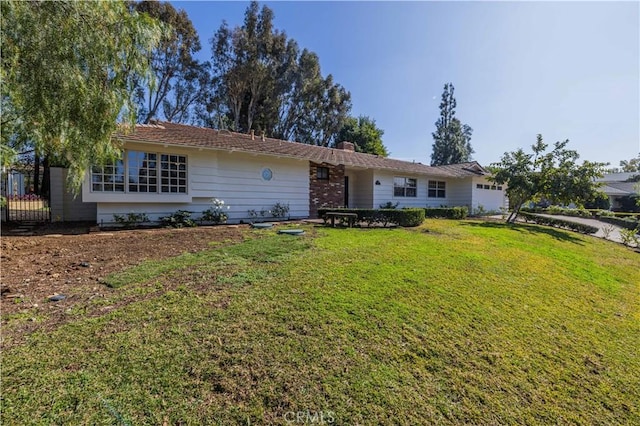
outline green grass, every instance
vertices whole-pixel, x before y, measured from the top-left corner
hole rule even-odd
[[[250,239],[240,244],[145,264],[108,278],[128,302],[100,317],[76,319],[52,332],[31,335],[26,344],[7,350],[2,357],[2,424],[287,424],[299,412],[309,422],[321,415],[337,424],[640,424],[640,373],[640,256],[628,249],[590,237],[529,225],[510,226],[484,222],[431,220],[413,230],[321,229],[313,236],[295,237],[262,231],[263,238]]]

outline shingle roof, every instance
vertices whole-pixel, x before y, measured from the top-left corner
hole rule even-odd
[[[390,170],[406,173],[458,178],[483,175],[487,172],[476,162],[434,167],[423,164],[381,157],[374,155],[355,152],[334,148],[328,148],[270,138],[265,138],[227,131],[166,122],[158,122],[154,124],[138,124],[132,133],[118,135],[117,138],[124,141],[172,145],[261,154],[283,157],[304,159],[318,163],[341,164],[349,167]]]
[[[635,193],[635,188],[636,182],[608,182],[599,189],[608,195],[629,195]]]

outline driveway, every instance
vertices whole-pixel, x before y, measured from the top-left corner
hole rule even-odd
[[[572,222],[598,227],[599,231],[592,235],[603,239],[608,232],[604,230],[611,230],[606,238],[607,239],[615,242],[622,243],[622,239],[620,233],[621,227],[611,224],[592,219],[580,217],[558,215],[538,214],[536,215]]]

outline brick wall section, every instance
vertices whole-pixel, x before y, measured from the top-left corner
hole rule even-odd
[[[319,163],[310,162],[309,173],[310,183],[309,187],[310,192],[309,197],[310,202],[309,211],[310,218],[316,218],[318,209],[324,207],[340,207],[344,206],[344,181],[345,169],[344,165],[333,165],[326,163]],[[329,179],[317,179],[317,167],[325,167],[329,169]]]

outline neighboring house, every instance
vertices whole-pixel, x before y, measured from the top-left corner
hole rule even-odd
[[[375,208],[388,202],[399,203],[399,207],[454,206],[467,206],[471,209],[481,206],[486,210],[496,210],[507,205],[503,186],[496,186],[486,179],[488,172],[476,162],[437,167],[354,152],[354,145],[344,141],[335,148],[327,148],[239,133],[163,122],[137,126],[133,133],[118,137],[123,143],[124,155],[122,160],[111,166],[93,168],[86,178],[82,194],[83,201],[97,203],[97,223],[113,222],[113,214],[145,213],[153,220],[181,209],[194,212],[195,217],[209,207],[212,198],[222,199],[229,207],[229,222],[250,219],[248,210],[267,211],[277,203],[290,205],[290,218],[316,218],[318,209],[324,207]]]
[[[599,189],[609,197],[610,205],[610,209],[616,209],[621,207],[620,198],[637,193],[636,185],[640,185],[638,181],[633,181],[634,177],[640,175],[640,172],[626,172],[624,173],[613,173],[604,175],[602,178],[597,178],[595,182],[599,182],[603,185]]]

